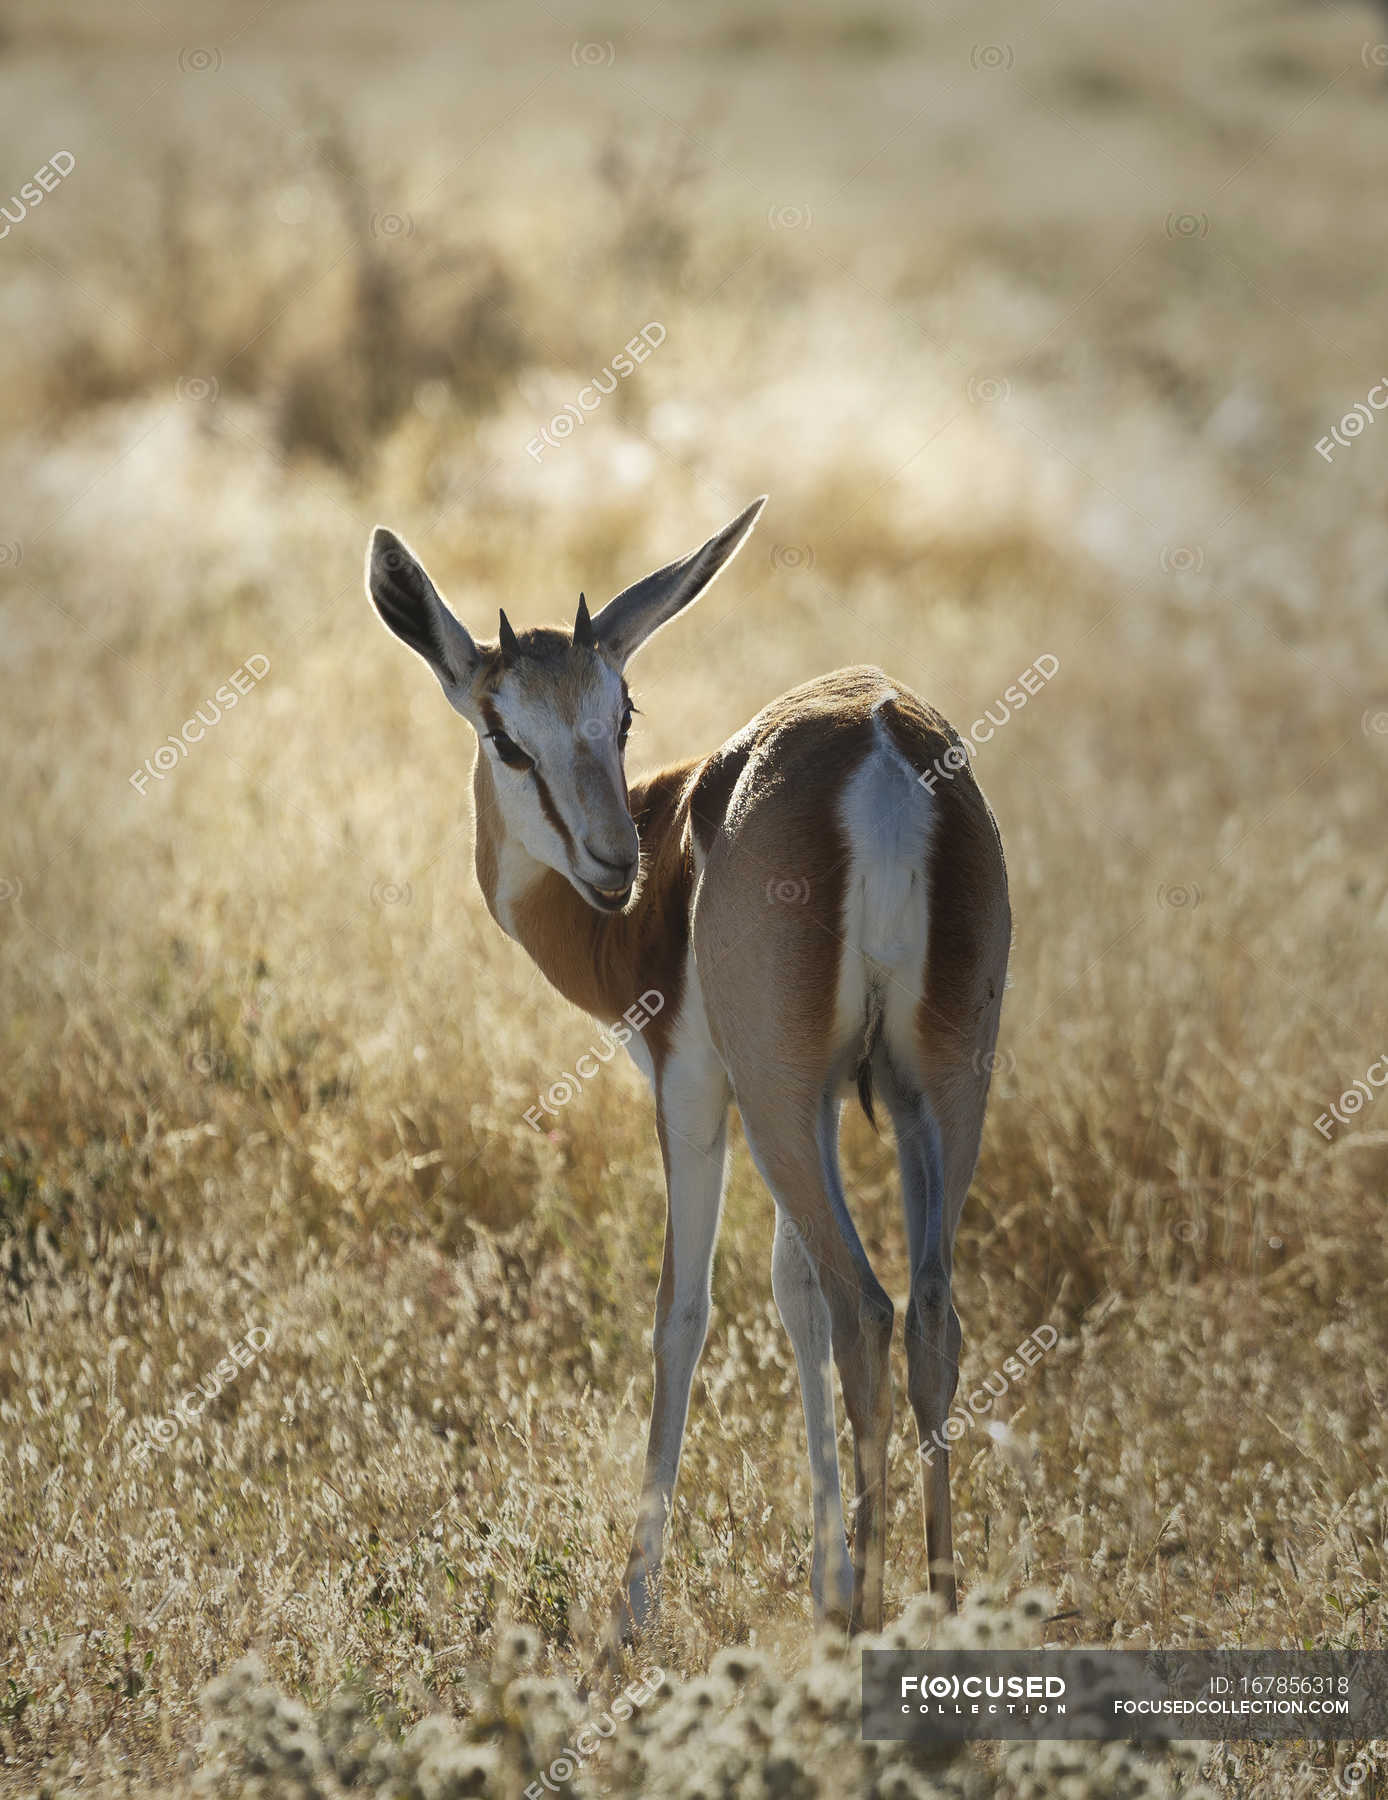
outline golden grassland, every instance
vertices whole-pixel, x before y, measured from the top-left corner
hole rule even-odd
[[[648,1099],[634,1070],[612,1063],[538,1134],[523,1116],[594,1037],[485,916],[471,871],[470,738],[421,666],[385,637],[361,594],[361,555],[377,518],[406,534],[473,630],[560,619],[693,544],[765,489],[773,499],[735,568],[635,665],[634,767],[714,745],[785,687],[846,662],[879,662],[964,729],[1043,653],[1059,671],[976,755],[1008,851],[1016,939],[988,1128],[955,1259],[966,1393],[1041,1324],[1059,1340],[954,1455],[964,1640],[1136,1646],[1383,1647],[1388,1105],[1315,1126],[1384,1051],[1387,433],[1314,448],[1383,375],[1386,88],[1370,9],[1174,4],[1157,16],[1085,2],[1054,9],[623,9],[17,9],[0,40],[0,198],[60,148],[76,167],[0,244],[0,592],[6,805],[0,818],[0,1622],[0,1789],[21,1793],[517,1793],[563,1739],[625,1551],[641,1467],[664,1197]],[[1072,1745],[1058,1763],[1013,1748],[926,1767],[859,1751],[842,1648],[812,1640],[804,1436],[791,1354],[770,1296],[771,1203],[737,1144],[657,1629],[630,1665],[667,1670],[674,1690],[573,1782],[576,1793],[1175,1794],[1306,1796],[1379,1790],[1348,1748],[1203,1746],[1195,1758]],[[856,1114],[845,1121],[846,1184],[888,1291],[906,1287],[894,1159]],[[926,1589],[910,1410],[900,1403],[890,1466],[889,1617]],[[525,448],[650,321],[665,340],[567,439]],[[264,1347],[155,1452],[131,1443],[258,1326]],[[269,668],[186,752],[169,740],[252,657]]]

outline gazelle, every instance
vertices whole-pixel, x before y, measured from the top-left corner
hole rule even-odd
[[[816,1619],[881,1628],[893,1304],[874,1274],[850,1214],[838,1169],[837,1133],[844,1094],[855,1085],[871,1119],[874,1089],[887,1104],[897,1141],[911,1269],[906,1338],[909,1390],[923,1454],[953,1402],[961,1335],[951,1296],[952,1245],[979,1148],[1009,948],[1010,916],[1000,834],[951,728],[913,693],[872,667],[845,668],[782,695],[719,748],[628,784],[623,761],[633,709],[624,672],[635,652],[709,585],[749,536],[763,498],[693,552],[625,588],[592,618],[581,595],[574,627],[513,630],[503,610],[496,643],[474,640],[400,538],[378,526],[367,559],[367,588],[384,624],[430,664],[452,706],[481,738],[474,773],[477,875],[488,910],[565,997],[609,1021],[655,989],[665,1002],[629,1049],[652,1086],[669,1202],[653,1335],[654,1395],[639,1517],[613,1623],[626,1638],[647,1619],[655,1594],[694,1374],[708,1328],[711,1268],[724,1188],[728,1105],[736,1101],[754,1161],[776,1201],[771,1285],[797,1361],[809,1450],[813,1513],[812,1587]],[[923,1508],[932,1584],[956,1604],[947,1454],[922,1455]],[[856,1517],[850,1563],[840,1487],[831,1355],[855,1441]]]

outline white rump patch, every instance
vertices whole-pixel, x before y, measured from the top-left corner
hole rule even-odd
[[[850,849],[844,907],[845,938],[836,1003],[837,1046],[860,1042],[870,1014],[880,1006],[887,1043],[914,1047],[914,1013],[923,985],[928,936],[928,854],[935,816],[933,798],[878,720],[874,746],[847,783],[840,800],[840,814]]]

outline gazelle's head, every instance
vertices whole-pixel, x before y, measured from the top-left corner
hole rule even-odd
[[[559,871],[595,909],[616,912],[630,904],[640,872],[639,839],[629,808],[623,757],[633,709],[623,669],[637,649],[704,590],[742,545],[765,502],[763,496],[690,555],[643,577],[591,617],[581,595],[573,631],[543,626],[515,632],[502,611],[497,642],[478,642],[451,612],[417,559],[398,537],[379,525],[372,536],[367,565],[367,589],[384,624],[430,664],[452,706],[478,733],[504,836],[517,842],[535,861]]]

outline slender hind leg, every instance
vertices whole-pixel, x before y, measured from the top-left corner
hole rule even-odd
[[[897,1139],[910,1260],[910,1293],[905,1322],[909,1396],[915,1416],[919,1441],[922,1499],[931,1591],[939,1594],[951,1612],[957,1608],[947,1439],[944,1430],[957,1386],[962,1333],[951,1297],[952,1247],[960,1206],[947,1206],[944,1152],[938,1123],[927,1099],[884,1060],[874,1069],[889,1107]]]
[[[959,1318],[950,1300],[950,1275],[944,1263],[928,1263],[913,1273],[906,1319],[908,1389],[920,1440],[922,1498],[931,1590],[939,1593],[949,1611],[958,1609],[953,1547],[949,1452],[943,1436],[958,1379],[958,1361],[962,1339]]]
[[[812,1491],[813,1535],[812,1591],[816,1624],[848,1625],[853,1605],[854,1576],[846,1545],[837,1448],[837,1433],[832,1375],[831,1314],[820,1287],[815,1263],[791,1217],[778,1204],[772,1261],[773,1296],[795,1352],[806,1427]]]
[[[874,1275],[847,1210],[839,1180],[836,1149],[839,1103],[825,1090],[819,1097],[803,1093],[790,1100],[783,1090],[768,1090],[764,1074],[761,1083],[736,1085],[744,1129],[753,1158],[777,1202],[793,1222],[812,1261],[829,1321],[830,1341],[854,1438],[856,1483],[851,1630],[882,1628],[886,1466],[892,1411],[889,1357],[893,1305]]]

